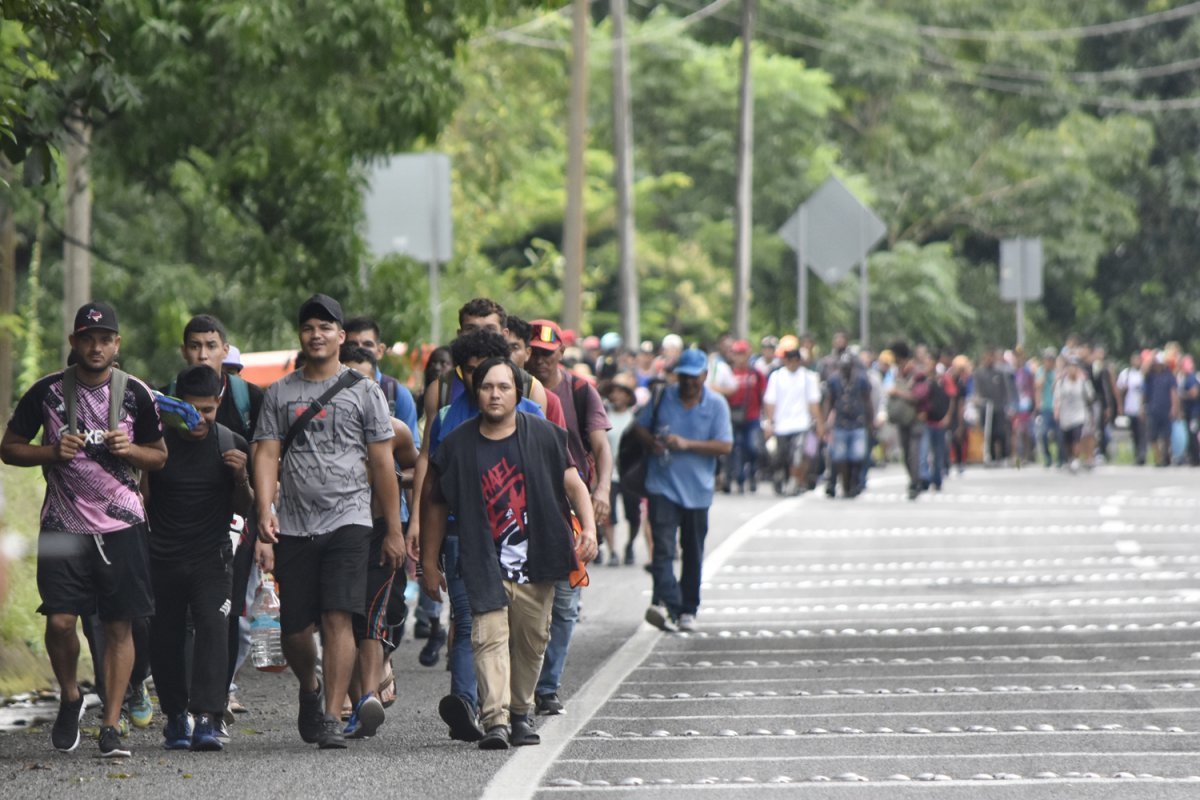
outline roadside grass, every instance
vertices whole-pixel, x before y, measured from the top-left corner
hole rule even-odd
[[[0,603],[0,694],[9,694],[49,686],[52,678],[43,643],[44,620],[36,611],[40,601],[36,583],[36,549],[40,509],[44,492],[44,482],[40,470],[0,465],[0,499],[0,536],[15,534],[25,545],[24,556],[8,565],[8,595]],[[85,646],[83,652],[86,664],[80,675],[92,670]]]

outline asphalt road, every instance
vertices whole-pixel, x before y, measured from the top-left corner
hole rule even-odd
[[[92,741],[70,756],[51,751],[46,728],[0,734],[0,777],[21,796],[56,796],[67,790],[90,797],[159,797],[171,792],[289,798],[385,792],[418,792],[428,798],[744,796],[748,793],[808,797],[1200,798],[1200,499],[1193,471],[1108,468],[1080,477],[1037,468],[1018,471],[975,470],[911,504],[902,497],[893,467],[858,501],[721,496],[714,509],[698,633],[666,635],[640,623],[650,583],[641,568],[594,566],[566,675],[567,716],[542,722],[543,746],[490,754],[448,739],[434,707],[448,685],[445,670],[419,667],[414,642],[405,642],[395,657],[400,696],[379,736],[342,752],[319,752],[295,733],[295,682],[289,675],[247,674],[241,696],[252,711],[239,718],[230,747],[222,754],[163,753],[159,725],[130,735],[135,757],[119,763],[96,760]]]

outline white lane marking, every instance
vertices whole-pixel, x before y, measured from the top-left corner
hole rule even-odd
[[[772,714],[721,714],[719,719],[803,719],[905,717],[938,716],[951,717],[1012,715],[1064,715],[1071,714],[1083,716],[1132,715],[1143,716],[1161,714],[1179,714],[1200,712],[1200,706],[1189,707],[1110,709],[1085,708],[1023,709],[968,709],[960,711],[937,710],[921,711],[881,711]],[[609,715],[593,717],[593,721],[612,721],[641,722],[651,720],[683,721],[713,719],[713,715],[653,715],[640,713],[635,717]]]
[[[1006,676],[1021,679],[1044,678],[1059,678],[1080,675],[1095,679],[1120,677],[1177,675],[1196,677],[1197,669],[1164,670],[1098,671],[1093,669],[1080,671],[1009,673],[1002,671],[991,671],[984,675],[977,673],[943,673],[889,678],[885,680],[923,681],[934,680],[966,680],[984,677],[990,682],[995,682]],[[789,684],[854,680],[858,676],[838,676],[800,677],[790,676],[783,678],[723,678],[688,680],[660,678],[646,681],[628,680],[623,682],[622,686],[637,686],[641,685],[660,686],[668,685],[672,686],[703,685],[718,682],[722,684]],[[987,664],[994,669],[997,665]],[[873,678],[878,681],[886,678]]]
[[[608,701],[633,669],[645,660],[662,639],[663,633],[644,625],[602,665],[571,699],[570,715],[550,717],[541,727],[542,746],[519,748],[490,781],[480,800],[515,800],[534,797],[542,778],[590,718]],[[775,518],[796,512],[803,500],[793,500],[780,503],[748,520],[728,537],[704,559],[704,575],[711,575],[719,571],[726,560],[760,528]]]
[[[973,753],[967,754],[945,753],[930,754],[926,753],[896,755],[861,753],[843,756],[817,755],[785,756],[745,756],[690,758],[670,758],[671,764],[694,763],[765,762],[799,762],[804,761],[859,760],[886,761],[892,760],[941,759],[963,760],[1028,759],[1031,754],[1027,752],[1008,753]],[[1042,759],[1071,758],[1139,758],[1178,757],[1196,759],[1200,754],[1195,751],[1149,751],[1112,752],[1067,751],[1063,752],[1040,752],[1035,755]],[[663,764],[662,758],[621,759],[609,758],[604,761],[605,765],[616,764]],[[591,759],[568,759],[560,759],[559,764],[594,764]]]
[[[830,528],[769,528],[761,531],[753,537],[756,541],[781,538],[794,539],[842,539],[865,538],[875,539],[898,538],[993,538],[999,536],[1030,536],[1043,537],[1051,534],[1056,538],[1070,536],[1092,536],[1106,531],[1152,534],[1176,535],[1200,532],[1200,525],[1182,523],[1166,524],[1139,524],[1107,521],[1100,524],[1036,524],[1020,523],[1008,526],[886,527]]]
[[[1128,556],[1137,556],[1142,554],[1142,545],[1136,540],[1127,540],[1118,540],[1114,543],[1116,549],[1121,555]]]

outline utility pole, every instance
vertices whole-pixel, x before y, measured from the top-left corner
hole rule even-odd
[[[737,164],[735,239],[735,264],[733,332],[736,337],[746,339],[749,334],[749,312],[752,226],[753,144],[753,93],[751,59],[756,7],[756,0],[742,0],[742,41]]]
[[[640,339],[640,313],[635,253],[635,218],[633,204],[633,157],[632,124],[629,93],[628,50],[625,35],[626,0],[609,0],[613,35],[612,58],[614,150],[615,173],[614,178],[617,209],[617,237],[619,304],[622,337],[627,347],[635,348]]]
[[[82,104],[75,103],[71,108],[66,121],[66,140],[64,150],[66,181],[63,312],[64,326],[68,334],[77,309],[91,300],[91,219],[92,197],[90,181],[90,141],[92,128]],[[69,343],[64,336],[63,355],[64,361],[70,350]]]
[[[589,0],[573,0],[572,58],[570,76],[568,139],[567,191],[563,238],[564,269],[562,326],[579,332],[582,320],[582,281],[585,245],[584,158],[586,148],[588,73]]]

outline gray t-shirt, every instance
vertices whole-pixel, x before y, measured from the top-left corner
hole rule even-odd
[[[329,533],[345,525],[372,525],[371,497],[367,471],[367,444],[392,439],[393,433],[386,400],[378,384],[371,380],[361,380],[340,391],[309,423],[304,433],[296,436],[280,466],[280,489],[277,507],[280,533],[284,535],[313,535]],[[254,441],[284,439],[292,422],[337,381],[337,375],[321,382],[305,380],[297,369],[266,389]]]

